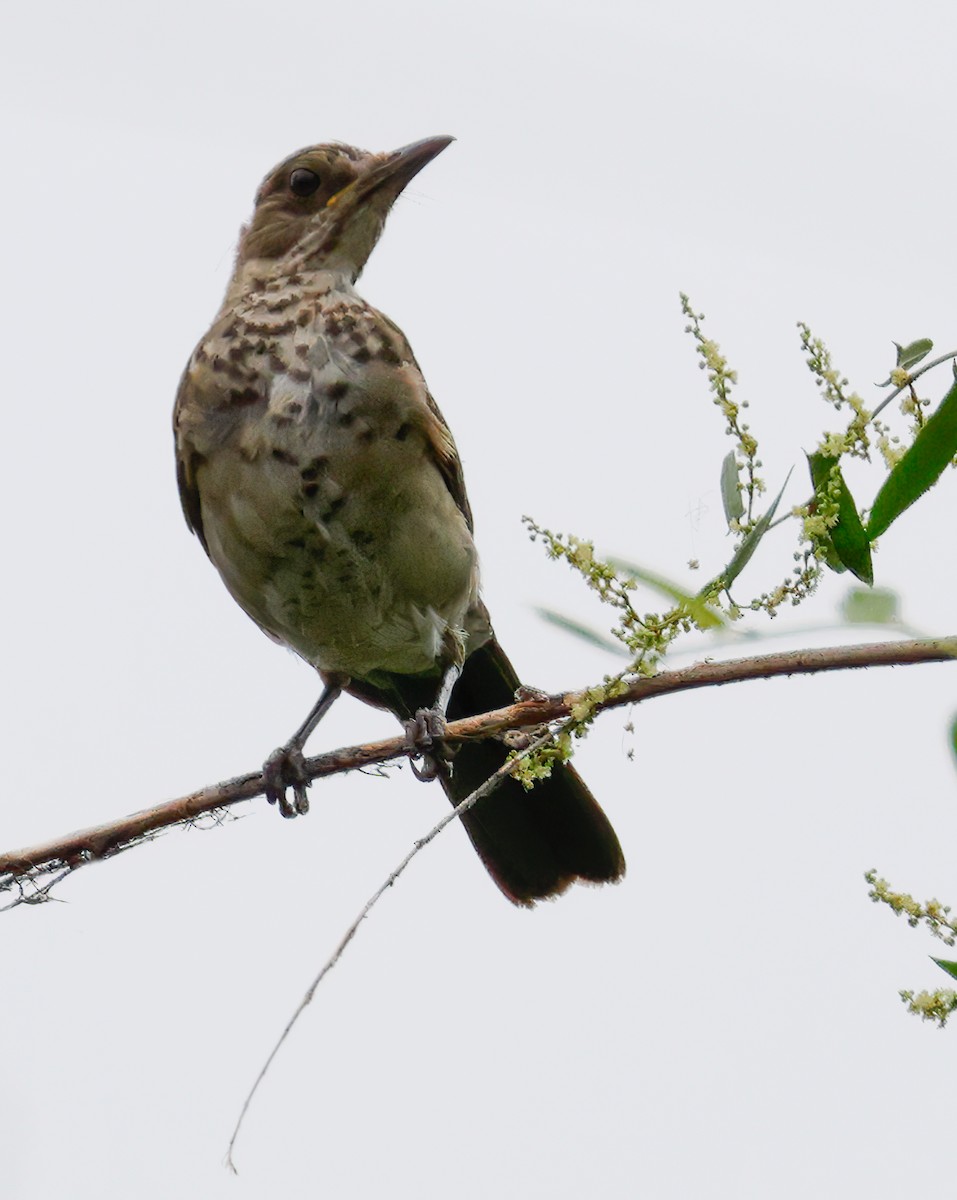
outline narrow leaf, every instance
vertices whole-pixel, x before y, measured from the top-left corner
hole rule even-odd
[[[771,524],[790,477],[790,471],[782,488],[769,508],[756,523],[743,540],[729,563],[716,578],[721,580],[723,589],[728,589],[732,583],[740,574],[750,560]],[[712,585],[710,583],[704,591],[709,590]]]
[[[812,480],[819,503],[827,498],[835,483],[838,490],[837,496],[838,516],[837,522],[829,531],[829,539],[836,555],[842,564],[864,583],[873,584],[873,572],[869,540],[861,522],[856,506],[835,458],[818,453],[807,455]]]
[[[825,562],[829,569],[838,574],[842,574],[847,571],[847,567],[842,561],[835,549],[832,542],[829,539],[823,546],[825,554]]]
[[[535,610],[541,618],[561,628],[566,632],[602,649],[622,654],[624,649],[621,643],[597,630],[585,625],[554,610],[539,607]]]
[[[956,382],[935,411],[924,423],[911,446],[891,471],[875,499],[867,528],[867,536],[872,541],[883,534],[901,514],[935,483],[945,468],[957,454],[957,384]]]
[[[954,978],[957,978],[957,962],[935,958],[936,957],[931,956],[932,960],[942,969]]]
[[[929,339],[924,338],[915,341],[905,346],[895,342],[897,360],[895,369],[883,383],[876,385],[880,387],[901,386],[900,371],[907,373],[927,356],[933,348],[933,342]]]
[[[648,586],[668,597],[681,607],[685,608],[690,616],[700,628],[705,629],[721,627],[725,622],[721,614],[710,607],[699,597],[685,591],[669,580],[626,560],[611,557],[606,560],[616,571]]]
[[[725,516],[729,525],[744,515],[745,509],[739,483],[738,465],[735,450],[729,450],[722,463],[720,479],[721,495]]]
[[[898,368],[909,371],[927,356],[933,348],[933,340],[926,338],[921,338],[905,346],[895,343],[897,351],[897,364]]]

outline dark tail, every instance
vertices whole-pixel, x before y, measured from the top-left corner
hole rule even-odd
[[[529,906],[540,899],[559,895],[577,880],[596,883],[615,882],[626,872],[623,853],[611,824],[575,770],[569,764],[554,768],[551,776],[528,791],[513,778],[504,778],[492,793],[463,816],[461,820],[485,866],[503,893],[516,904]],[[498,643],[493,639],[468,657],[447,709],[450,721],[512,704],[519,679]],[[489,739],[462,745],[442,783],[451,801],[458,804],[506,761],[508,750],[500,741]]]

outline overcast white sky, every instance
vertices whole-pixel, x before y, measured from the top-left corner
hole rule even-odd
[[[681,579],[691,556],[714,568],[726,557],[716,479],[726,444],[683,328],[676,294],[686,289],[737,368],[773,487],[830,420],[802,363],[794,322],[807,319],[861,392],[888,373],[892,338],[954,344],[954,6],[950,3],[532,3],[171,3],[18,5],[6,18],[1,56],[4,381],[3,849],[109,818],[255,767],[303,718],[317,687],[309,669],[268,642],[235,606],[182,522],[173,476],[170,410],[181,366],[220,302],[239,228],[263,173],[298,145],[337,138],[380,150],[442,132],[459,138],[403,196],[363,279],[362,292],[404,327],[463,452],[491,607],[501,639],[530,683],[559,688],[591,683],[614,663],[542,624],[532,609],[545,602],[601,623],[584,589],[524,538],[522,512]],[[952,1173],[954,1039],[905,1016],[895,990],[943,982],[925,955],[935,947],[868,903],[861,872],[875,865],[903,887],[957,901],[957,781],[945,742],[957,681],[947,666],[723,688],[646,705],[631,737],[612,714],[580,754],[580,766],[619,829],[630,871],[620,888],[577,892],[534,913],[512,910],[489,882],[457,828],[423,854],[370,921],[301,1023],[256,1100],[230,1177],[220,1163],[244,1093],[303,989],[368,894],[443,810],[444,798],[403,771],[387,780],[356,776],[315,787],[309,819],[285,823],[259,802],[222,830],[173,834],[67,881],[57,903],[2,916],[0,1191],[18,1200],[53,1184],[67,1197],[338,1197],[883,1197],[938,1192]],[[877,580],[905,592],[905,616],[930,632],[953,632],[953,476],[883,539]],[[316,749],[390,732],[389,718],[345,700],[323,726]],[[788,535],[748,570],[754,592],[778,582]],[[798,623],[832,620],[845,585],[833,579]]]

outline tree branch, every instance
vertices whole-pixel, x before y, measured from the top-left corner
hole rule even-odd
[[[217,814],[229,806],[265,794],[262,772],[252,772],[98,826],[75,832],[33,847],[0,854],[0,889],[17,893],[8,907],[47,900],[52,886],[70,872],[87,863],[108,858],[178,824],[191,823],[205,814]],[[721,662],[703,662],[684,669],[663,672],[651,678],[637,677],[625,683],[621,692],[596,706],[602,711],[685,690],[785,675],[946,661],[957,658],[957,636],[786,652]],[[588,702],[588,689],[522,700],[506,708],[450,723],[446,735],[451,743],[557,722],[569,717],[577,706]],[[305,760],[309,780],[402,758],[408,752],[404,737],[344,748]]]

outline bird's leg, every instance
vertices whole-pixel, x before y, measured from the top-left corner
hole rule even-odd
[[[342,684],[329,682],[325,686],[323,692],[303,723],[286,744],[273,752],[263,766],[267,801],[271,804],[277,804],[282,817],[290,818],[305,814],[309,808],[307,790],[309,785],[302,751],[306,741],[341,693]]]
[[[453,663],[446,669],[433,708],[419,709],[413,718],[405,723],[405,728],[410,757],[420,755],[422,759],[421,767],[411,760],[412,771],[419,780],[428,781],[436,778],[440,770],[440,761],[447,761],[452,756],[444,743],[447,709],[452,691],[461,674],[462,667],[460,663]]]

